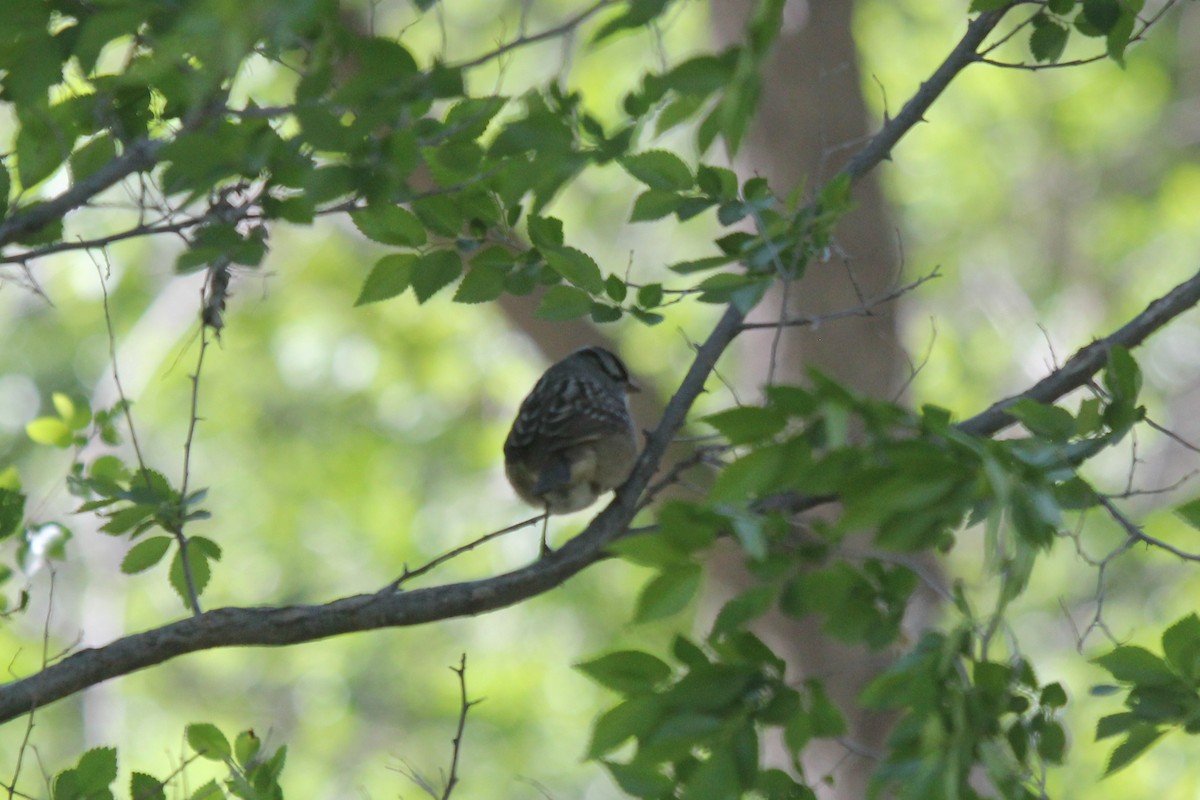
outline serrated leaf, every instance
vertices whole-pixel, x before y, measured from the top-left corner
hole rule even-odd
[[[603,686],[625,694],[632,694],[650,691],[671,676],[671,669],[666,663],[651,654],[640,651],[627,650],[609,653],[587,662],[576,664],[575,668]]]
[[[1121,712],[1116,714],[1108,715],[1100,719],[1097,724],[1095,740],[1099,741],[1125,732],[1136,726],[1144,723],[1133,712]]]
[[[455,292],[453,300],[460,303],[469,304],[488,302],[497,298],[503,294],[506,276],[510,268],[489,264],[475,264],[469,269]]]
[[[209,558],[204,548],[191,546],[196,542],[194,538],[189,544],[188,551],[188,559],[196,595],[201,596],[211,577],[211,569],[209,563]],[[172,560],[169,570],[169,583],[183,602],[185,606],[190,608],[191,604],[186,576],[183,568],[182,549],[177,549]]]
[[[218,761],[222,761],[231,757],[232,751],[229,743],[225,736],[216,726],[208,723],[195,723],[187,726],[185,732],[186,739],[189,746],[205,759]]]
[[[1007,412],[1020,422],[1033,434],[1058,442],[1065,442],[1073,436],[1076,430],[1076,421],[1068,410],[1053,405],[1043,404],[1027,398],[1023,398],[1007,408]]]
[[[592,308],[592,300],[590,295],[581,289],[571,286],[559,284],[549,287],[543,296],[534,314],[536,318],[557,321],[574,319],[588,314]]]
[[[234,746],[234,752],[237,762],[244,767],[250,765],[261,749],[261,739],[251,730],[240,732],[235,739]]]
[[[745,406],[730,409],[704,417],[703,421],[717,429],[728,442],[735,445],[751,443],[768,439],[783,430],[786,423],[786,416],[775,407]]]
[[[1136,401],[1142,384],[1142,378],[1140,369],[1130,353],[1125,347],[1113,346],[1109,351],[1107,364],[1104,375],[1104,384],[1112,395],[1114,402],[1123,402],[1131,404]]]
[[[678,156],[664,150],[654,150],[626,156],[619,160],[621,165],[635,178],[653,189],[683,191],[691,189],[695,181],[690,169]]]
[[[657,723],[662,710],[660,701],[655,695],[633,697],[601,715],[594,724],[587,754],[588,759],[597,759],[607,754],[631,737],[642,737],[653,729]]]
[[[165,800],[164,786],[162,782],[150,775],[136,771],[131,774],[130,787],[130,796],[132,800]]]
[[[1162,634],[1162,644],[1165,658],[1175,670],[1186,679],[1194,683],[1200,680],[1200,617],[1192,613],[1175,622]]]
[[[604,280],[599,267],[589,254],[571,247],[564,247],[542,253],[548,265],[566,280],[587,292],[594,295],[604,292]]]
[[[150,568],[159,562],[166,553],[173,539],[166,536],[156,536],[141,541],[128,551],[121,564],[121,571],[126,574],[135,574]]]
[[[30,439],[36,443],[62,448],[70,447],[72,440],[72,432],[65,422],[59,417],[40,417],[33,420],[26,425],[26,432]]]
[[[1165,731],[1152,725],[1142,724],[1133,728],[1127,737],[1119,744],[1110,757],[1104,776],[1108,776],[1128,765],[1159,739]]]
[[[650,579],[639,594],[634,618],[635,622],[642,623],[660,619],[674,614],[684,609],[696,595],[701,583],[702,571],[699,564],[689,563],[669,567]]]
[[[114,747],[101,747],[89,750],[82,755],[77,766],[73,768],[77,788],[86,796],[103,795],[117,776],[117,753]]]
[[[1069,37],[1068,29],[1052,21],[1047,20],[1046,24],[1036,25],[1030,37],[1030,50],[1036,61],[1043,63],[1053,63],[1058,61],[1064,50]]]
[[[636,198],[629,218],[630,222],[653,221],[667,216],[677,211],[684,198],[672,191],[657,189],[649,189],[641,194]]]
[[[564,240],[563,225],[561,220],[553,217],[543,217],[531,214],[527,219],[527,229],[531,244],[536,248],[553,250],[563,246]]]
[[[624,793],[633,797],[644,798],[669,797],[674,787],[673,781],[659,771],[656,765],[648,765],[635,762],[624,764],[608,761],[602,761],[616,783]]]
[[[718,636],[729,633],[736,629],[743,627],[745,623],[762,615],[770,609],[775,599],[775,587],[771,585],[760,585],[747,590],[728,601],[719,612],[713,625],[712,636]]]
[[[419,247],[426,243],[427,235],[424,227],[416,215],[401,206],[386,204],[370,206],[350,212],[351,219],[359,230],[370,239],[383,244]]]
[[[1122,682],[1148,686],[1164,686],[1178,683],[1178,677],[1171,670],[1165,661],[1142,647],[1131,645],[1123,645],[1115,648],[1110,652],[1091,660],[1110,672],[1115,680]]]
[[[454,281],[462,273],[462,263],[459,254],[452,250],[436,250],[421,256],[412,267],[411,276],[411,283],[418,302],[424,303],[440,290]]]
[[[26,500],[26,496],[20,492],[9,488],[0,488],[0,540],[10,537],[20,529]]]
[[[383,255],[371,269],[354,304],[355,307],[391,298],[404,292],[411,283],[413,268],[419,258],[416,254],[403,253]]]
[[[1083,7],[1082,12],[1088,23],[1101,32],[1107,33],[1114,27],[1121,15],[1121,9],[1119,0],[1083,0]]]
[[[190,796],[188,800],[226,800],[226,794],[214,778],[196,789]]]

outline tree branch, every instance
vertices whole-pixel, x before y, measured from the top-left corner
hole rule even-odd
[[[958,424],[959,429],[976,436],[991,436],[1016,421],[1005,410],[1022,399],[1030,399],[1043,403],[1049,403],[1086,384],[1106,364],[1109,350],[1114,346],[1133,348],[1140,344],[1150,335],[1179,315],[1195,306],[1200,300],[1200,271],[1176,287],[1165,295],[1151,302],[1146,309],[1115,332],[1082,348],[1070,357],[1067,362],[1025,391],[995,403],[985,411]]]
[[[149,667],[187,653],[229,646],[286,646],[357,631],[414,625],[486,612],[509,606],[554,588],[606,555],[605,547],[625,532],[639,507],[638,502],[724,350],[741,331],[745,313],[731,304],[698,350],[692,365],[667,405],[657,428],[652,432],[627,482],[619,488],[610,504],[577,536],[552,554],[518,570],[485,579],[401,592],[387,588],[374,594],[350,596],[321,605],[217,609],[144,632],[126,636],[101,647],[82,650],[26,678],[0,686],[0,724],[103,681]],[[965,36],[895,119],[890,119],[841,172],[854,179],[873,169],[917,122],[958,72],[978,59],[976,49],[1001,18],[1001,12],[992,12],[973,19]]]
[[[77,182],[61,194],[24,211],[12,214],[0,224],[0,248],[26,235],[33,232],[56,220],[64,217],[71,211],[85,204],[98,194],[128,176],[148,169],[155,164],[158,155],[167,140],[141,138],[129,144],[121,155],[106,164],[84,180]]]

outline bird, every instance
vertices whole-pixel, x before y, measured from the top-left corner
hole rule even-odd
[[[636,429],[629,405],[629,393],[638,391],[621,359],[603,347],[593,346],[580,348],[549,367],[522,402],[503,447],[506,477],[519,497],[528,504],[544,510],[540,555],[551,553],[545,538],[549,515],[575,512],[593,504],[601,495],[622,485],[630,474],[638,452]]]

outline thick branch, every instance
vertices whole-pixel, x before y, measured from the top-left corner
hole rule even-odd
[[[61,194],[22,212],[15,213],[0,223],[0,248],[63,217],[71,211],[85,204],[97,195],[129,175],[149,169],[157,161],[157,155],[166,141],[142,138],[128,145],[121,155],[106,164],[84,180],[77,182]]]
[[[625,532],[638,508],[638,501],[722,353],[741,329],[744,313],[731,304],[703,344],[653,432],[628,481],[617,492],[611,503],[580,534],[554,553],[522,569],[487,579],[402,592],[389,588],[375,594],[350,597],[317,606],[223,608],[123,638],[98,648],[83,650],[27,678],[0,687],[0,724],[110,678],[127,674],[190,652],[228,646],[285,646],[356,631],[413,625],[486,612],[512,605],[553,588],[605,556],[604,547]],[[999,12],[982,15],[971,23],[964,38],[895,119],[890,119],[843,171],[855,179],[876,166],[898,140],[920,120],[923,113],[957,73],[977,59],[977,47],[1000,19]]]

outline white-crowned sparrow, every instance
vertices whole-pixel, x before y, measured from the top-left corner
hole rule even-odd
[[[627,368],[616,355],[600,347],[584,347],[549,367],[522,403],[504,445],[505,469],[509,481],[522,500],[551,514],[569,513],[590,506],[600,495],[621,485],[628,477],[638,453],[636,431],[629,407],[627,393],[639,390],[629,379]],[[542,533],[542,551],[547,553],[545,521]]]

